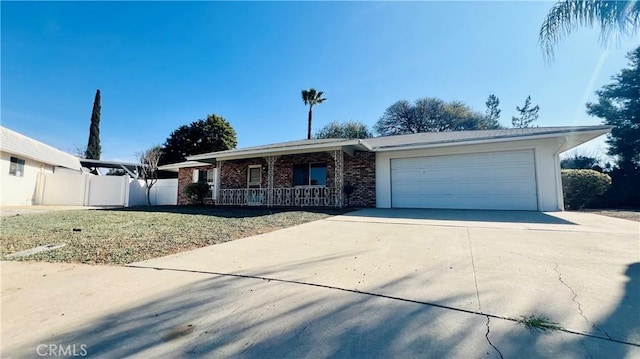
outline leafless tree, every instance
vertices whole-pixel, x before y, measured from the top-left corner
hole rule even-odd
[[[147,198],[148,205],[151,206],[150,195],[151,188],[155,185],[158,179],[157,172],[158,174],[158,165],[162,152],[161,146],[155,146],[147,150],[139,153],[138,152],[137,156],[141,164],[140,175],[145,182]]]

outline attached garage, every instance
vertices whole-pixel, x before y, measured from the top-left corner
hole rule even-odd
[[[609,132],[611,126],[584,126],[580,127],[560,127],[438,132],[371,138],[365,140],[375,154],[376,208],[419,208],[553,211],[564,210],[559,154],[578,145]]]
[[[534,154],[533,150],[495,152],[401,158],[391,159],[391,206],[395,208],[441,208],[519,210],[538,210]]]

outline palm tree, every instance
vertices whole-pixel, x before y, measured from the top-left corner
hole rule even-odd
[[[624,1],[580,0],[561,0],[556,3],[549,12],[540,29],[539,36],[539,42],[546,60],[553,59],[553,50],[555,45],[572,31],[579,26],[587,26],[591,27],[596,23],[600,23],[600,35],[603,43],[608,43],[613,35],[634,36],[640,26],[640,2],[636,0]]]
[[[327,99],[322,97],[323,93],[322,91],[316,91],[313,87],[308,90],[302,90],[302,99],[305,105],[309,105],[308,120],[308,134],[307,139],[311,139],[312,110],[313,106],[317,104],[320,104]]]

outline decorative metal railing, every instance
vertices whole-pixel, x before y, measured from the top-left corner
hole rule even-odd
[[[341,203],[340,194],[334,188],[322,187],[295,187],[291,188],[275,188],[271,189],[265,188],[231,189],[221,189],[216,204],[221,205],[256,206],[299,206],[304,207],[308,206],[319,207],[339,207]]]

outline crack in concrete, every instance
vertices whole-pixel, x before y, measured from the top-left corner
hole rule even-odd
[[[572,295],[573,295],[572,300],[576,305],[579,313],[581,317],[595,329],[602,334],[606,336],[609,340],[613,339],[607,332],[601,329],[593,322],[588,319],[585,315],[580,302],[577,301],[577,294],[571,286],[570,286],[563,280],[561,272],[558,270],[559,264],[555,263],[554,271],[558,274],[558,278],[561,283],[567,288],[571,291]]]
[[[477,302],[478,304],[478,309],[480,313],[482,310],[479,295],[478,285],[475,264],[473,254],[471,239],[469,227],[466,228],[467,232],[470,254],[472,267],[473,271]],[[487,329],[485,336],[486,340],[490,346],[494,348],[494,349],[499,355],[501,359],[504,359],[502,354],[500,350],[493,344],[489,338],[490,330],[490,315],[485,315],[487,319],[486,325]]]
[[[148,270],[167,271],[171,271],[202,274],[229,277],[286,283],[340,291],[350,293],[373,296],[393,300],[424,305],[467,314],[476,315],[518,323],[518,319],[511,317],[507,317],[453,306],[390,295],[386,294],[362,291],[355,289],[348,289],[324,284],[274,278],[241,274],[229,273],[191,269],[168,268],[162,267],[144,266],[129,264],[124,267]],[[640,343],[636,343],[609,337],[607,338],[590,333],[585,333],[560,327],[558,330],[566,333],[602,340],[633,346],[640,348]]]
[[[490,318],[488,315],[486,316],[487,320],[486,325],[487,331],[485,335],[485,337],[490,346],[494,348],[494,349],[499,355],[501,359],[505,359],[504,358],[500,350],[493,344],[489,338],[490,330]]]

